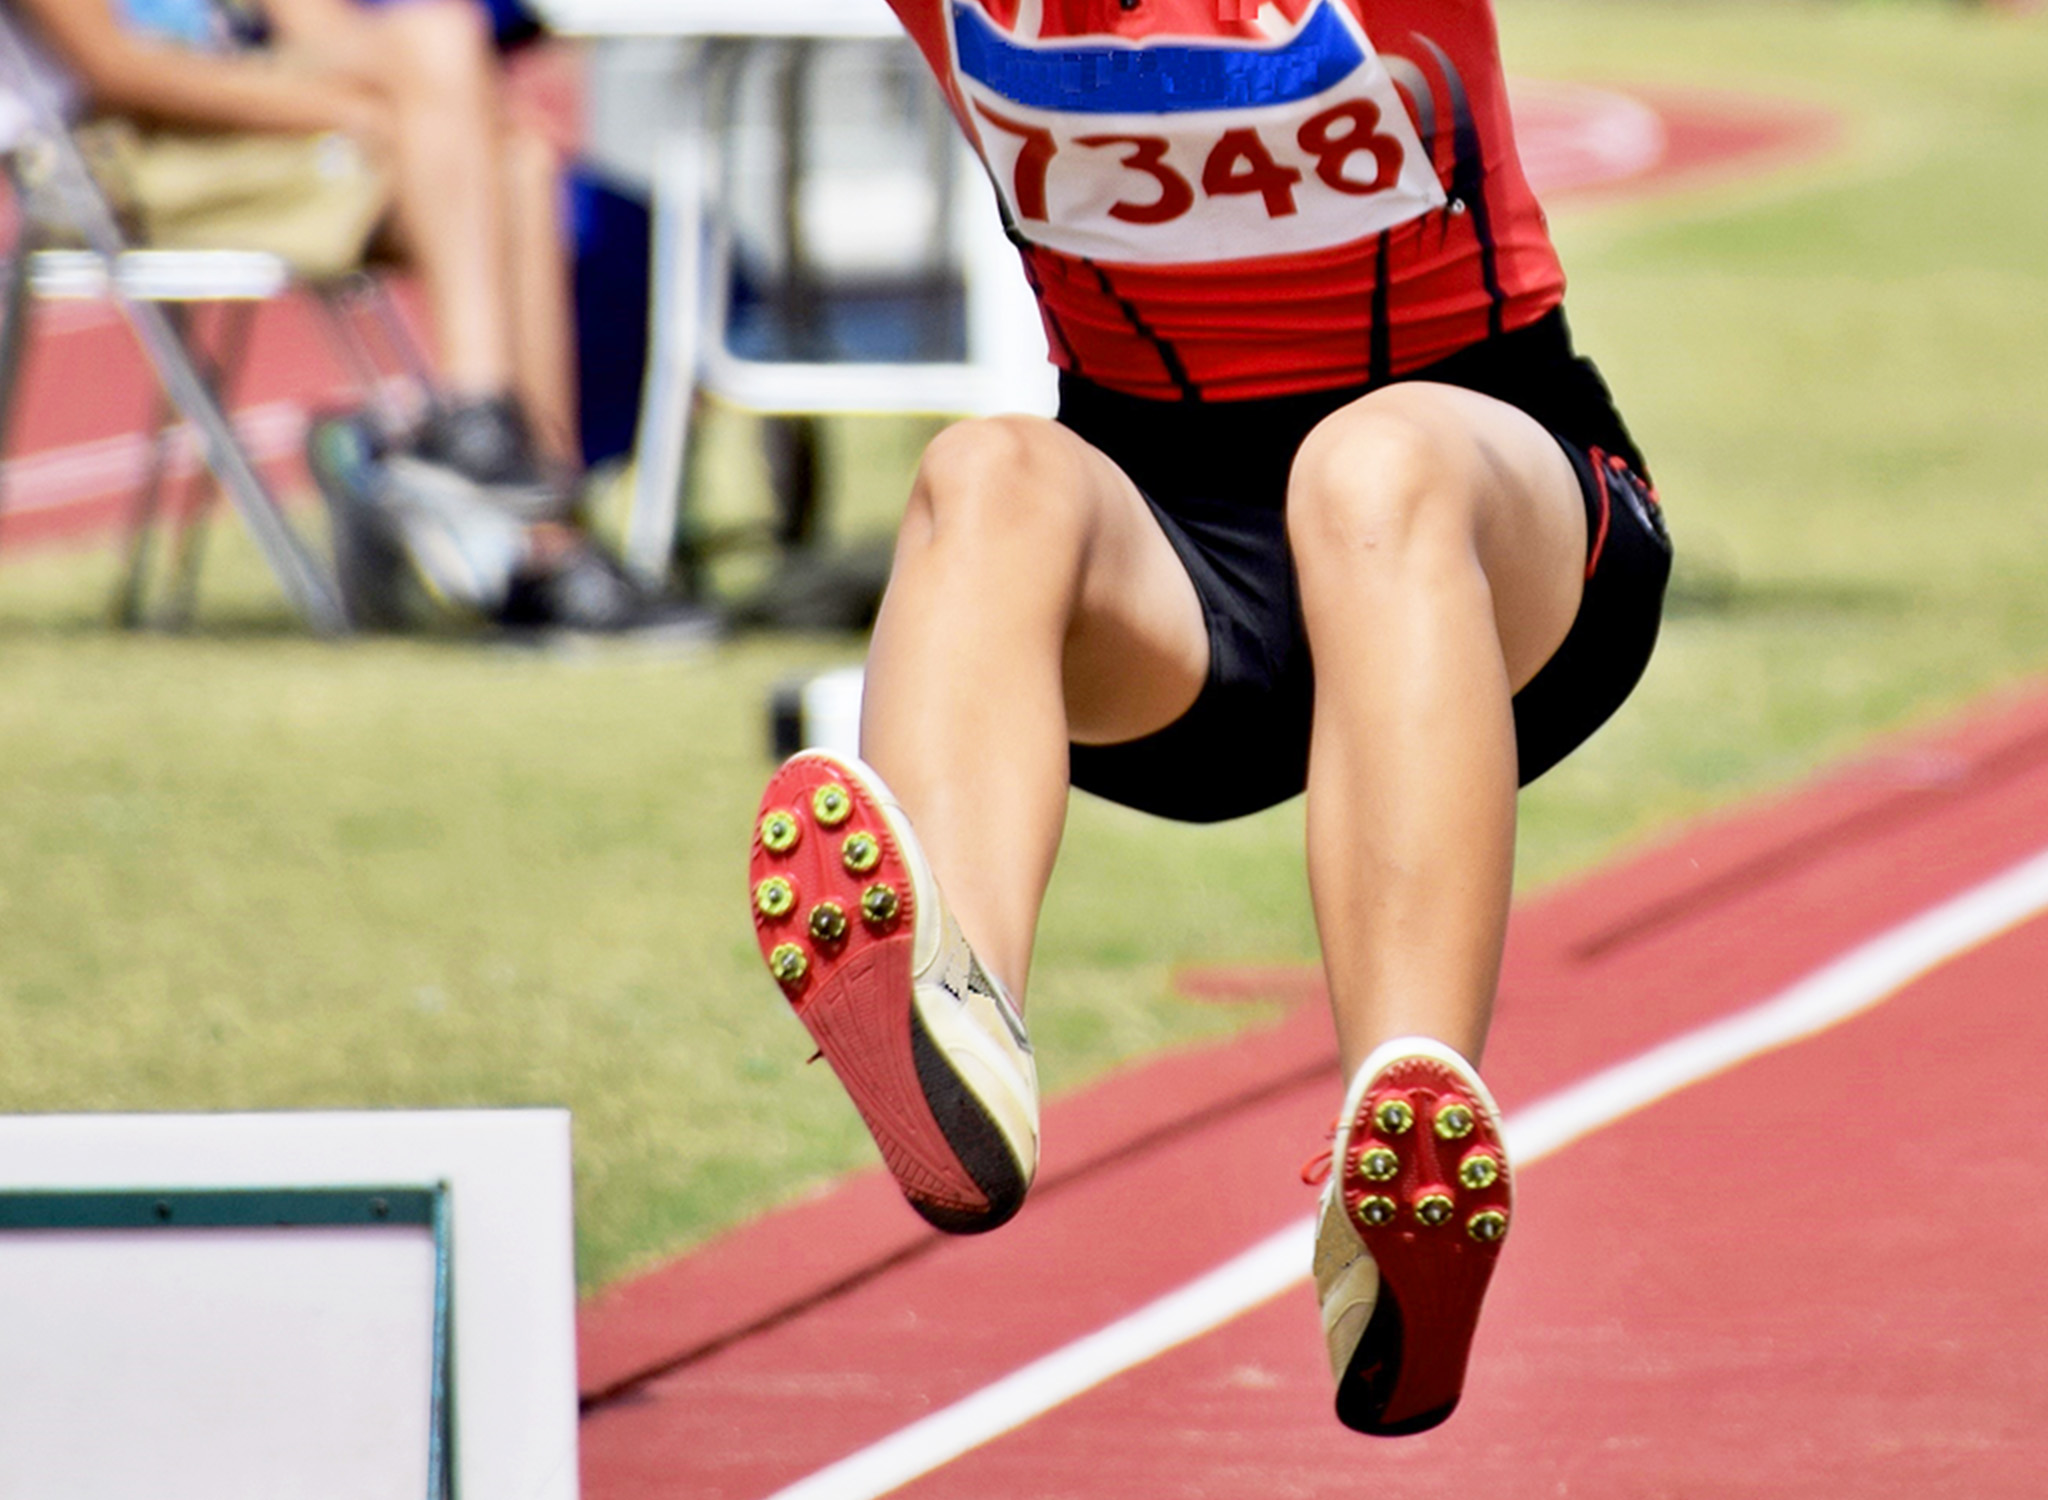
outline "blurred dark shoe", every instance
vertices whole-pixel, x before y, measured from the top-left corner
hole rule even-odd
[[[515,580],[499,621],[510,628],[601,634],[652,633],[694,638],[715,633],[716,617],[710,610],[660,598],[638,585],[615,559],[588,538],[578,537],[553,557]]]
[[[641,588],[605,550],[569,525],[525,518],[505,502],[506,487],[483,483],[414,444],[404,452],[386,452],[371,425],[359,415],[321,419],[308,431],[308,460],[329,511],[337,578],[350,625],[361,630],[400,630],[428,625],[437,603],[463,619],[489,621],[512,629],[607,634],[650,631],[690,639],[715,631],[713,612],[663,599]]]
[[[539,459],[529,426],[518,404],[507,395],[439,404],[430,411],[404,452],[393,457],[397,467],[409,459],[447,471],[486,490],[491,501],[527,521],[565,520],[574,506],[573,486],[549,472]]]

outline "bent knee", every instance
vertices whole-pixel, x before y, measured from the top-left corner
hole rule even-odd
[[[1288,533],[1299,561],[1385,559],[1430,546],[1450,546],[1468,551],[1474,538],[1488,470],[1473,436],[1430,406],[1395,387],[1358,401],[1322,421],[1302,443],[1291,470],[1287,503]]]
[[[1090,517],[1087,476],[1073,449],[1075,440],[1055,423],[1037,417],[1007,415],[966,420],[949,426],[926,447],[913,487],[906,529],[916,526],[934,534],[946,529],[1059,530],[1079,536],[1086,532]]]

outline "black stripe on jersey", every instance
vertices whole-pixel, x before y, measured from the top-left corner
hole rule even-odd
[[[1453,126],[1454,163],[1449,191],[1455,203],[1462,203],[1470,215],[1480,251],[1482,281],[1489,298],[1489,337],[1499,337],[1504,330],[1504,294],[1499,281],[1498,252],[1486,196],[1483,150],[1465,86],[1452,61],[1434,41],[1418,34],[1415,38],[1427,47],[1444,75],[1449,96]]]
[[[1067,366],[1077,374],[1081,374],[1079,356],[1065,334],[1054,311],[1043,295],[1043,283],[1034,260],[1035,245],[1020,232],[1012,216],[1007,203],[991,175],[990,186],[1005,237],[1018,252],[1023,273],[1051,340],[1065,356]]]
[[[1012,231],[1010,239],[1019,252],[1024,275],[1049,336],[1059,351],[1064,353],[1067,366],[1076,374],[1086,374],[1081,370],[1079,355],[1065,333],[1054,310],[1044,297],[1042,280],[1038,273],[1033,253],[1036,247]]]
[[[1203,395],[1192,381],[1174,348],[1148,324],[1133,303],[1117,291],[1106,271],[1091,259],[1083,258],[1082,262],[1095,276],[1102,292],[1116,302],[1134,331],[1154,348],[1168,377],[1174,383],[1184,401],[1201,401]]]

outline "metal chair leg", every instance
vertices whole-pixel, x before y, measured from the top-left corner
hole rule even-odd
[[[124,547],[124,564],[110,608],[110,617],[117,626],[130,629],[141,626],[157,526],[172,455],[178,433],[177,408],[167,395],[158,391],[151,432],[151,454],[145,476],[130,505]]]
[[[148,357],[166,394],[198,432],[206,464],[222,483],[287,598],[312,629],[321,634],[344,634],[348,624],[337,590],[289,524],[239,444],[225,415],[212,399],[204,379],[162,305],[128,295],[116,275],[113,282],[114,299]],[[118,224],[95,186],[88,167],[68,134],[51,137],[52,181],[88,246],[114,269],[126,247]],[[18,73],[29,71],[25,59],[14,57]]]
[[[212,515],[221,494],[221,486],[203,473],[188,503],[173,510],[177,526],[170,590],[161,621],[166,629],[179,630],[188,627],[196,611],[199,578]],[[246,360],[258,306],[252,303],[231,303],[223,305],[217,349],[211,361],[211,386],[220,409],[230,410]]]
[[[195,611],[204,536],[212,509],[223,491],[219,479],[203,466],[182,484],[182,496],[166,505],[165,495],[173,483],[170,470],[182,429],[177,408],[167,397],[159,396],[150,467],[130,511],[124,571],[111,609],[114,621],[127,629],[153,624],[169,629],[185,628]],[[223,303],[210,342],[197,335],[198,320],[193,310],[179,304],[169,315],[183,347],[201,351],[194,364],[216,409],[228,410],[236,380],[244,364],[257,308],[252,302]],[[149,603],[159,529],[167,521],[175,527],[162,610],[151,621]]]
[[[332,348],[359,388],[367,393],[368,402],[383,433],[394,436],[405,432],[422,408],[434,401],[438,378],[420,345],[406,326],[390,292],[372,273],[362,272],[314,289],[323,311],[322,325]],[[366,320],[375,330],[384,355],[414,388],[417,404],[410,406],[392,394],[386,375],[387,368],[364,325]]]
[[[336,589],[287,522],[236,439],[225,413],[214,403],[194,363],[173,332],[161,306],[127,300],[123,306],[173,399],[199,433],[208,466],[221,482],[287,596],[312,629],[321,634],[345,634],[349,625]]]
[[[32,311],[29,258],[33,248],[28,236],[23,234],[0,274],[5,280],[0,289],[0,346],[0,457],[8,451],[15,396]],[[5,468],[0,466],[0,522],[4,522],[7,497]]]
[[[432,361],[407,322],[389,286],[369,274],[361,278],[363,296],[390,352],[406,375],[423,391],[431,395],[439,385],[439,375]]]

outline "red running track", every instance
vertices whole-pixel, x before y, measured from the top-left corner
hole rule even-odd
[[[1565,1146],[1528,1168],[1462,1409],[1443,1429],[1414,1439],[1371,1441],[1337,1426],[1306,1282],[909,1483],[908,1496],[1245,1500],[1351,1494],[1379,1484],[1402,1496],[2038,1496],[2048,1484],[2048,1213],[2036,1165],[2048,1151],[2036,1060],[2048,1050],[2048,921],[2029,921],[1930,970],[1860,1017],[1726,1071]],[[929,1235],[875,1172],[824,1198],[747,1227],[586,1307],[582,1341],[584,1489],[591,1500],[764,1498],[1153,1300],[1307,1216],[1314,1202],[1295,1170],[1320,1142],[1339,1090],[1323,1007],[1304,1003],[1276,1027],[1235,1044],[1157,1060],[1051,1107],[1041,1187],[1016,1223],[980,1241]],[[2048,846],[2048,694],[2008,703],[1942,735],[1883,750],[1785,799],[1747,809],[1517,910],[1488,1073],[1508,1115],[1602,1068],[1765,998]],[[1307,996],[1314,977],[1275,973],[1260,982]],[[1191,989],[1243,989],[1243,975],[1195,975]]]

